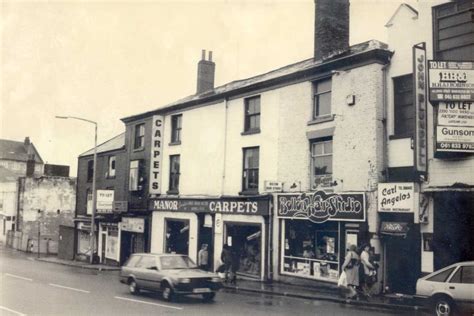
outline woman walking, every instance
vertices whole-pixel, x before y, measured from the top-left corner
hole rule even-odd
[[[360,260],[359,256],[356,251],[357,248],[356,245],[350,245],[343,264],[342,267],[342,271],[344,271],[346,275],[348,288],[350,292],[349,293],[346,298],[357,298],[357,291],[356,289],[359,285],[359,266]]]

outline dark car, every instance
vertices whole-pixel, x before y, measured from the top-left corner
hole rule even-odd
[[[222,280],[217,274],[201,270],[196,265],[188,256],[176,254],[164,254],[138,253],[131,256],[121,269],[120,276],[120,282],[129,285],[129,291],[133,294],[137,294],[141,289],[161,292],[163,299],[170,301],[177,295],[182,295],[201,294],[204,300],[209,301],[215,297],[216,293],[222,286]]]

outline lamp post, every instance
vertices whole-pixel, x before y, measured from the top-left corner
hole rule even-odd
[[[94,146],[93,163],[93,168],[92,191],[92,208],[91,221],[90,244],[91,253],[90,258],[90,263],[92,264],[94,263],[95,243],[95,224],[96,202],[97,195],[96,188],[96,177],[97,155],[97,130],[98,126],[97,122],[90,120],[78,117],[70,116],[55,116],[56,118],[61,119],[73,119],[83,121],[94,124],[95,128]]]

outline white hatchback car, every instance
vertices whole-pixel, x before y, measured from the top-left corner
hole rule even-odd
[[[428,303],[434,314],[440,316],[457,315],[465,313],[471,316],[474,311],[474,261],[456,263],[418,279],[416,286],[416,298],[420,299]]]

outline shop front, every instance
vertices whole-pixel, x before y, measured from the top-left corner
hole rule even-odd
[[[99,224],[98,253],[100,262],[104,264],[115,265],[120,265],[120,245],[121,233],[119,224],[116,222],[100,222]]]
[[[269,196],[253,198],[235,197],[209,199],[185,198],[181,199],[163,198],[152,199],[149,209],[153,210],[151,252],[179,253],[188,255],[197,263],[198,253],[203,246],[207,244],[208,254],[208,268],[213,271],[221,264],[220,255],[225,244],[230,247],[236,259],[238,268],[238,274],[261,280],[266,277],[265,261],[268,248],[267,242],[269,214]]]
[[[127,261],[131,254],[136,253],[141,253],[146,251],[146,240],[145,236],[147,229],[147,219],[143,217],[122,217],[120,225],[121,234],[120,245],[120,263],[122,264]]]
[[[331,282],[337,282],[346,251],[351,244],[360,246],[366,230],[366,209],[364,193],[327,193],[319,191],[300,194],[279,194],[275,196],[275,202],[277,215],[275,219],[279,238],[278,266],[279,275],[274,278],[283,280],[293,277],[311,280],[317,280]]]

